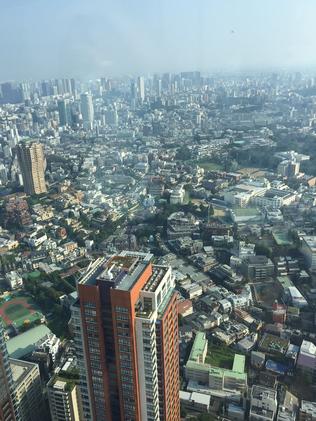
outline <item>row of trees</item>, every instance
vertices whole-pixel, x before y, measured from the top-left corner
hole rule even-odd
[[[56,272],[52,274],[48,275],[41,274],[37,279],[28,278],[24,283],[25,290],[31,295],[35,302],[42,310],[46,314],[52,314],[49,323],[49,327],[58,337],[67,337],[69,333],[68,330],[68,323],[71,313],[60,304],[59,297],[64,294],[68,294],[74,291],[75,289],[71,284],[61,278]],[[46,281],[50,281],[53,285],[49,287],[42,285]]]

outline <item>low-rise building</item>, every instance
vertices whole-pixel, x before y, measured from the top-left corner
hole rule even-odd
[[[198,297],[202,295],[203,294],[203,290],[201,285],[197,283],[193,283],[188,285],[182,286],[182,289],[184,293],[190,300]]]
[[[167,231],[168,239],[170,240],[178,238],[182,238],[186,236],[190,237],[193,233],[198,232],[199,228],[199,222],[195,219],[193,215],[187,215],[183,212],[178,212],[171,214],[168,218],[168,224]]]
[[[316,402],[312,402],[304,400],[301,401],[301,406],[299,412],[299,421],[315,421],[316,419]]]
[[[316,271],[316,236],[308,236],[306,235],[301,237],[301,251],[304,256],[307,267],[312,271]]]
[[[188,360],[203,364],[205,362],[206,354],[207,356],[208,341],[204,332],[197,332],[192,347]]]
[[[42,325],[32,328],[27,331],[16,336],[7,341],[6,345],[8,350],[9,356],[13,358],[20,359],[32,354],[36,350],[41,350],[46,352],[50,354],[53,360],[54,360],[59,348],[60,343],[60,339],[55,336],[46,325],[42,324]]]
[[[185,191],[182,185],[174,189],[173,190],[170,195],[170,204],[182,204],[185,196]]]
[[[244,275],[247,279],[254,280],[258,281],[263,280],[274,275],[274,265],[272,261],[268,257],[261,255],[255,256],[250,256],[245,259],[242,265],[242,271]]]
[[[182,406],[189,410],[191,410],[202,413],[209,412],[210,406],[211,396],[209,395],[196,392],[188,392],[180,390],[180,401]]]
[[[257,385],[253,385],[251,390],[250,397],[250,406],[249,421],[274,421],[276,414],[278,405],[277,400],[277,390]]]
[[[11,271],[7,273],[6,272],[5,278],[7,283],[11,290],[13,290],[18,289],[23,287],[23,278],[15,271]]]
[[[316,347],[312,342],[305,340],[303,340],[300,349],[297,360],[297,369],[304,373],[311,375],[314,378],[316,375]]]
[[[189,359],[185,367],[185,375],[188,382],[188,386],[187,389],[192,392],[194,391],[211,395],[212,396],[224,399],[225,398],[235,400],[239,400],[244,392],[247,388],[247,375],[245,372],[245,358],[243,355],[235,354],[233,366],[231,370],[212,366],[209,364],[196,362]]]
[[[279,401],[279,405],[277,417],[277,421],[295,421],[297,417],[299,406],[299,399],[291,393],[289,391],[285,391],[282,395]]]
[[[189,299],[184,299],[178,302],[178,313],[183,317],[185,317],[191,315],[193,312],[193,308],[192,301]]]
[[[229,418],[229,420],[236,421],[241,421],[245,420],[245,409],[241,406],[237,405],[236,403],[230,402],[228,405],[227,410],[227,414]]]
[[[259,369],[263,367],[265,363],[265,355],[263,352],[257,351],[252,351],[251,354],[251,365],[254,367]]]

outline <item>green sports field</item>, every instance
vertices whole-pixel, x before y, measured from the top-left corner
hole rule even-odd
[[[36,321],[41,319],[43,315],[38,309],[30,297],[21,295],[17,295],[12,297],[11,299],[0,304],[0,316],[4,322],[5,325],[8,326],[12,325],[19,329],[22,326],[26,323],[32,323]]]

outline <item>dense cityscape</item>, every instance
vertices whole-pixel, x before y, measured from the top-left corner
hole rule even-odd
[[[37,421],[207,421],[214,420],[293,421],[316,420],[316,115],[316,79],[312,73],[294,72],[203,73],[198,71],[182,72],[90,80],[62,79],[1,83],[0,90],[0,421]]]

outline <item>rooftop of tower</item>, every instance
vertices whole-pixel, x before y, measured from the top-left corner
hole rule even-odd
[[[97,283],[97,281],[108,281],[113,283],[113,288],[127,291],[130,290],[152,259],[153,255],[149,253],[142,253],[123,251],[119,255],[115,255],[109,258],[98,258],[95,262],[91,263],[87,271],[80,281],[81,284],[88,284],[93,285]]]
[[[168,267],[162,266],[153,266],[152,273],[152,274],[148,281],[143,289],[144,291],[155,292],[161,281],[165,275],[168,269]]]

